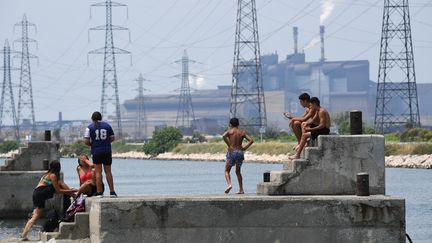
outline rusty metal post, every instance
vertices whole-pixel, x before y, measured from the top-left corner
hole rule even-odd
[[[270,182],[270,171],[267,171],[263,173],[263,181],[266,182]]]
[[[362,134],[362,112],[360,111],[351,111],[350,114],[350,129],[351,135],[360,134]]]
[[[361,173],[357,173],[357,190],[356,195],[359,196],[368,196],[370,195],[369,190],[369,177],[368,173],[362,172]]]
[[[45,130],[44,139],[44,141],[51,141],[51,131],[49,130]]]

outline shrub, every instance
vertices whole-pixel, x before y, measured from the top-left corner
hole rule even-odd
[[[66,157],[79,155],[84,153],[86,154],[90,154],[90,147],[84,144],[83,140],[78,140],[73,143],[67,144],[62,145],[62,147],[60,151],[62,156],[68,156]]]
[[[411,153],[412,154],[416,154],[420,155],[425,154],[432,154],[432,144],[417,144],[413,149]]]
[[[180,142],[181,144],[182,135],[181,131],[178,129],[174,127],[167,127],[162,129],[153,132],[153,136],[151,140],[143,146],[143,151],[147,154],[154,156],[158,154],[166,152],[171,150],[176,147]]]
[[[138,151],[143,146],[141,145],[126,144],[125,142],[121,141],[115,141],[110,145],[112,145],[112,149],[113,153],[122,153],[132,151]]]
[[[400,136],[400,141],[405,142],[415,142],[413,141],[420,142],[425,142],[432,141],[432,131],[428,130],[429,129],[416,128],[412,128],[403,132]]]
[[[11,151],[15,150],[19,148],[19,142],[15,141],[4,141],[0,143],[0,153],[7,153]]]

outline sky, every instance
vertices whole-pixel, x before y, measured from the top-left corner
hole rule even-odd
[[[130,51],[131,55],[117,55],[116,62],[120,102],[136,97],[138,85],[136,80],[141,72],[146,81],[144,95],[155,94],[168,94],[177,95],[182,81],[174,76],[181,73],[181,65],[177,63],[186,49],[190,59],[197,62],[190,65],[190,72],[196,75],[191,81],[192,89],[213,89],[220,85],[230,85],[233,61],[237,0],[164,0],[154,1],[132,0],[118,0],[126,7],[116,7],[113,11],[113,24],[127,28],[131,31],[117,31],[113,34],[115,47]],[[36,121],[58,120],[58,113],[62,112],[63,120],[80,119],[89,119],[93,111],[99,110],[102,90],[103,55],[88,55],[89,51],[104,47],[104,31],[89,31],[90,28],[105,24],[105,8],[89,6],[99,1],[79,0],[0,0],[0,44],[8,39],[12,47],[13,40],[20,38],[20,28],[14,28],[14,24],[20,22],[26,13],[27,20],[37,25],[37,30],[29,28],[29,37],[37,41],[37,46],[31,43],[28,50],[39,58],[31,61],[32,85]],[[317,61],[320,57],[320,45],[310,45],[318,35],[320,23],[326,26],[325,53],[327,61],[348,60],[368,60],[370,64],[370,80],[377,80],[383,7],[385,0],[256,0],[261,54],[278,53],[280,61],[293,52],[292,26],[299,27],[299,50],[305,49],[306,61]],[[411,0],[410,5],[411,25],[417,83],[432,83],[432,65],[430,59],[432,55],[432,0]],[[16,107],[18,100],[19,71],[13,71],[12,79]],[[20,60],[16,57],[12,64],[19,68]],[[14,50],[20,50],[20,43],[14,43]],[[2,123],[10,124],[6,117]]]

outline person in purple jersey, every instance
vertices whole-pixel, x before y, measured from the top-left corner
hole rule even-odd
[[[102,163],[106,176],[106,177],[110,191],[110,197],[117,197],[114,188],[113,178],[111,170],[112,158],[111,144],[115,139],[113,130],[111,126],[107,123],[102,121],[102,114],[97,111],[91,115],[92,122],[86,129],[84,137],[84,143],[91,147],[91,151],[93,162],[95,166],[96,182],[96,187],[97,191],[95,196],[99,197],[103,197],[102,180]]]

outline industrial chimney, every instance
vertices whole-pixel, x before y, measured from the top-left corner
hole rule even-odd
[[[293,31],[294,43],[294,54],[297,54],[298,52],[298,27],[294,26],[296,27],[293,27]]]
[[[324,46],[324,31],[325,33],[324,26],[322,25],[320,25],[320,34],[321,50],[321,57],[320,61],[323,62],[325,61]]]

